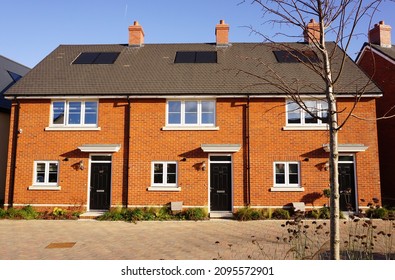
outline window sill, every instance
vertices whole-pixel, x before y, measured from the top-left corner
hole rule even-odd
[[[290,130],[290,131],[294,130],[309,131],[309,130],[314,131],[320,130],[324,131],[329,129],[329,126],[327,125],[318,125],[314,126],[310,125],[297,125],[293,126],[287,125],[289,126],[285,126],[281,129],[285,131]]]
[[[99,131],[102,129],[99,127],[47,127],[43,130],[48,131]]]
[[[194,130],[199,131],[218,131],[219,129],[219,127],[211,126],[206,126],[208,127],[202,126],[166,126],[161,128],[164,131],[190,131]]]
[[[38,185],[32,185],[34,186],[30,186],[29,185],[28,190],[47,190],[56,191],[61,190],[61,186],[54,186]]]
[[[164,187],[152,186],[147,188],[148,191],[156,191],[173,192],[179,192],[181,191],[181,187]]]
[[[270,191],[273,192],[303,192],[304,190],[304,188],[302,187],[274,187],[270,188]]]

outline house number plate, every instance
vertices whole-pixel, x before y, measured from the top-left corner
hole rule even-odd
[[[104,192],[104,190],[95,190],[98,192]]]
[[[217,190],[217,193],[225,193],[225,190]]]

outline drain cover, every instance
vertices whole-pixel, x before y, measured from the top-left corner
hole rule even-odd
[[[75,242],[65,242],[61,243],[51,243],[47,246],[44,248],[48,249],[52,249],[67,248],[71,248],[77,243]]]

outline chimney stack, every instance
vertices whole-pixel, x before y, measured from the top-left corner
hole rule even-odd
[[[138,21],[134,21],[134,24],[130,26],[129,27],[129,46],[140,47],[144,44],[144,32],[142,26],[139,25]]]
[[[382,47],[387,48],[391,48],[391,26],[387,25],[384,24],[384,21],[380,21],[379,24],[375,24],[375,25],[369,32],[369,41],[370,43],[379,45]]]
[[[217,46],[228,46],[229,44],[229,40],[228,36],[229,32],[229,26],[227,23],[226,25],[224,20],[220,20],[220,23],[216,25],[215,32],[216,38],[216,42]]]
[[[305,43],[311,44],[314,42],[319,42],[320,40],[320,24],[313,19],[311,19],[309,23],[308,23],[304,32],[304,39]]]

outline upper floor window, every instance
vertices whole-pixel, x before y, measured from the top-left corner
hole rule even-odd
[[[291,126],[294,125],[301,126],[299,125],[306,126],[320,126],[324,125],[328,123],[328,107],[327,102],[320,100],[307,100],[303,101],[305,109],[303,109],[300,105],[293,101],[287,101],[286,107],[287,117],[287,125]]]
[[[215,126],[215,101],[211,100],[167,100],[167,116],[166,125],[173,126]]]
[[[98,101],[52,101],[51,118],[51,126],[63,126],[68,127],[77,126],[86,126],[95,127],[97,126],[98,112]]]

